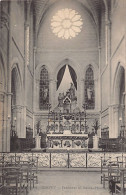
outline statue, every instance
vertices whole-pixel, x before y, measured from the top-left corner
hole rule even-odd
[[[73,83],[72,82],[69,90],[70,92],[70,99],[73,100],[75,99],[75,88]]]
[[[64,106],[63,105],[64,93],[59,93],[58,100],[59,104],[57,105],[60,107]]]
[[[88,100],[92,100],[93,91],[90,86],[88,89],[87,87],[87,94]]]
[[[44,86],[43,91],[43,96],[42,97],[45,102],[48,96],[48,88],[45,88]]]

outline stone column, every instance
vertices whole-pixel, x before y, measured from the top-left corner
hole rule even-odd
[[[113,105],[110,105],[109,108],[108,113],[109,111],[109,138],[113,138],[113,134],[114,124],[114,114]]]
[[[16,125],[16,129],[18,137],[19,138],[23,137],[21,135],[21,109],[22,108],[18,107],[16,109],[16,118],[17,116]]]
[[[25,38],[24,53],[25,57],[24,68],[24,107],[23,114],[24,126],[25,136],[26,134],[26,118],[27,102],[27,71],[29,64],[29,40],[30,42],[29,37],[29,27],[28,18],[28,14],[27,16],[27,20],[24,25],[25,29]]]
[[[119,105],[114,105],[113,108],[113,118],[114,122],[113,120],[114,124],[113,126],[114,126],[112,133],[112,138],[117,138],[119,134],[119,128],[120,130],[119,121]]]
[[[5,143],[3,143],[5,139],[2,138],[6,137],[6,129],[4,129],[4,119],[3,115],[4,107],[4,95],[2,94],[0,94],[0,152],[4,151],[3,150],[3,144]]]
[[[82,110],[84,108],[82,108],[84,101],[84,94],[85,96],[84,92],[85,94],[84,87],[84,79],[81,79],[80,82],[80,109]]]
[[[33,138],[35,135],[35,131],[34,133],[35,129],[34,131],[35,123],[35,117],[34,115],[36,107],[35,101],[36,103],[36,89],[35,76],[35,67],[36,57],[35,59],[36,55],[36,47],[34,47],[33,52],[33,122],[32,126],[33,130]]]
[[[77,83],[77,104],[82,111],[82,107],[84,98],[84,79],[78,78]]]
[[[93,135],[93,149],[98,149],[98,144],[99,138],[96,134],[94,137]]]
[[[35,82],[35,89],[34,102],[34,108],[35,110],[39,110],[39,100],[40,102],[39,97],[40,84],[40,80],[38,79],[36,79]]]
[[[98,52],[99,51],[98,55],[99,59],[99,64],[98,79],[98,103],[99,101],[98,106],[100,111],[99,115],[100,114],[99,120],[100,124],[100,134],[99,132],[100,135],[99,136],[101,137],[101,129],[102,123],[101,125],[102,121],[101,123],[102,119],[101,118],[102,102],[102,94],[101,81],[102,83],[101,74],[101,46],[99,42]]]
[[[126,91],[123,93],[124,97],[124,107],[123,105],[124,112],[124,116],[123,121],[124,119],[125,132],[126,130]],[[125,90],[126,88],[126,70],[125,72]],[[126,131],[124,134],[125,138],[126,136]]]
[[[100,100],[99,95],[99,91],[98,80],[96,79],[95,78],[94,83],[95,97],[95,109],[98,110],[99,110],[99,102]]]
[[[35,138],[35,145],[36,143],[35,148],[36,149],[41,149],[41,136],[37,135]]]
[[[4,99],[4,119],[9,121],[6,123],[8,124],[4,124],[4,129],[5,133],[4,131],[3,142],[3,152],[10,152],[10,136],[11,124],[10,120],[11,122],[11,94],[12,96],[11,91],[11,69],[12,63],[11,65],[12,55],[12,27],[11,23],[12,25],[11,18],[12,18],[11,15],[11,9],[12,3],[9,3],[9,27],[8,36],[9,34],[8,41],[8,46],[7,44],[8,50],[8,56],[7,73],[8,77],[7,78],[7,95]]]
[[[57,103],[58,103],[58,100],[54,99],[56,98],[55,92],[56,94],[56,81],[54,79],[50,79],[49,82],[49,102],[51,105],[51,109],[54,109],[55,108]]]

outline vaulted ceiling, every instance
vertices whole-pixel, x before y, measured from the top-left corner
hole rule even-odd
[[[97,27],[99,27],[101,15],[101,13],[106,11],[107,13],[108,7],[108,3],[110,3],[110,0],[74,0],[80,2],[88,11],[95,23]],[[60,0],[33,0],[34,13],[36,26],[37,30],[36,28],[36,32],[39,27],[41,20],[44,15],[44,14],[52,4],[56,3],[56,2]]]

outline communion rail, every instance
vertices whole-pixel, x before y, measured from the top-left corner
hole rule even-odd
[[[54,152],[36,153],[0,153],[0,156],[4,156],[4,161],[9,161],[10,157],[14,155],[15,155],[15,158],[12,160],[16,160],[17,157],[20,157],[21,160],[26,160],[31,157],[38,157],[38,167],[41,168],[99,168],[101,167],[101,163],[103,159],[111,159],[112,161],[116,161],[118,157],[119,160],[120,158],[120,161],[124,160],[125,162],[126,158],[126,153],[118,153],[106,152],[108,153],[100,152],[92,152],[94,153],[86,152],[72,152],[68,151],[66,152]]]

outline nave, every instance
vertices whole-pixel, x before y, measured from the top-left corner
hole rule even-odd
[[[109,195],[109,193],[107,189],[103,189],[102,184],[100,184],[100,172],[99,172],[96,170],[93,171],[95,172],[89,172],[82,170],[79,171],[75,170],[71,171],[66,170],[62,171],[58,171],[52,170],[54,171],[43,171],[39,172],[38,176],[39,182],[34,189],[30,191],[29,195],[35,195],[33,194],[42,195],[49,195],[47,194],[54,195],[56,194],[61,195],[83,195],[81,194],[88,195]]]
[[[81,159],[79,164],[72,167],[72,160],[71,162],[71,166],[67,166],[59,165],[64,162],[61,158],[56,160],[54,157],[49,159],[50,162],[54,160],[50,167],[45,166],[45,161],[42,155],[26,154],[25,158],[19,154],[6,154],[8,153],[1,155],[0,160],[0,195],[32,195],[36,194],[41,195],[39,194],[46,195],[50,194],[52,195],[56,194],[63,195],[68,195],[72,194],[76,195],[80,194],[93,195],[93,194],[100,195],[115,194],[126,195],[126,154],[112,154],[108,156],[106,155],[102,156],[98,155],[98,159],[100,164],[100,167],[95,161],[96,158],[88,158],[89,162],[93,159],[93,166],[89,165],[88,161],[86,167],[79,167],[81,163]]]

